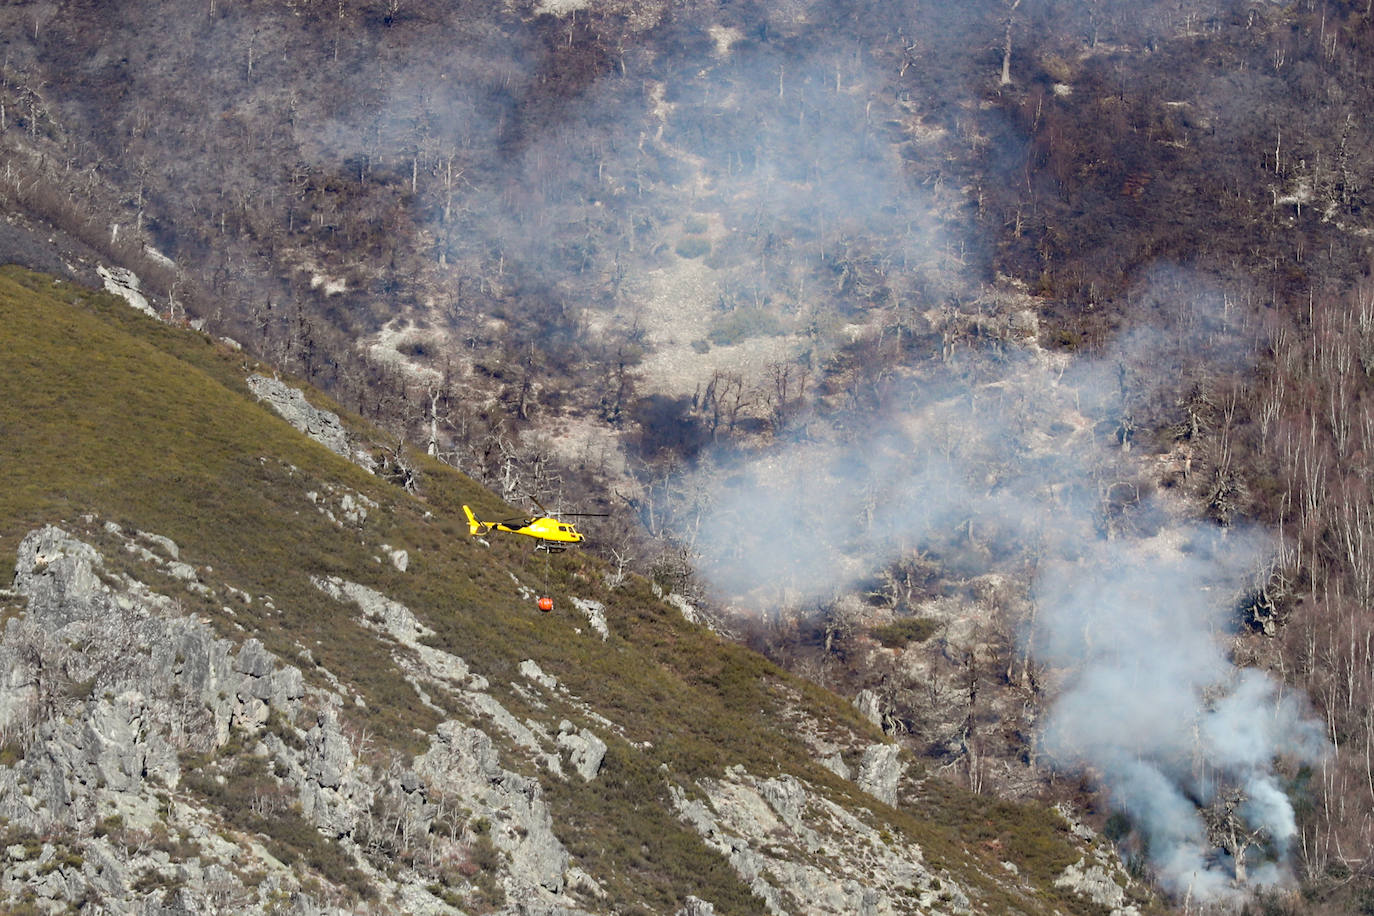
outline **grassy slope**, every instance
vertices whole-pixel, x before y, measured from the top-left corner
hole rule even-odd
[[[314,660],[353,685],[367,703],[349,716],[384,748],[415,752],[441,717],[420,703],[371,634],[310,584],[310,576],[334,574],[375,587],[408,605],[436,632],[432,642],[466,659],[517,716],[566,717],[596,729],[611,745],[602,774],[593,784],[545,782],[567,845],[619,902],[670,911],[689,892],[713,901],[720,913],[753,912],[760,906],[730,869],[670,814],[662,767],[684,783],[739,762],[757,776],[789,771],[863,805],[923,845],[929,859],[972,888],[990,909],[1080,909],[1054,892],[1047,879],[1080,855],[1061,823],[1031,807],[992,803],[934,783],[916,811],[891,811],[813,763],[785,722],[799,711],[836,735],[868,743],[882,739],[846,702],[785,674],[755,654],[687,623],[639,581],[613,592],[604,587],[600,564],[588,554],[536,555],[522,539],[497,539],[489,549],[468,538],[458,507],[463,501],[493,513],[505,511],[494,497],[452,469],[425,463],[421,495],[410,497],[301,436],[250,396],[243,380],[251,360],[198,334],[162,326],[109,298],[8,267],[0,272],[0,342],[7,366],[0,374],[0,577],[9,581],[17,542],[34,526],[60,520],[98,542],[103,520],[170,536],[188,563],[213,566],[216,578],[263,599],[228,610],[177,589],[190,609],[213,620],[225,633],[252,634],[289,659],[308,647]],[[624,730],[625,741],[607,733],[571,702],[536,711],[503,685],[520,680],[515,667],[529,657]],[[377,501],[362,529],[334,526],[307,497],[307,491],[341,494],[346,487]],[[603,601],[614,636],[604,644],[568,604],[570,595]],[[1010,859],[1038,886],[1033,896],[1006,890],[983,876]],[[412,564],[405,574],[378,559],[380,543],[409,549]],[[558,602],[555,613],[539,614],[511,577]],[[468,715],[454,698],[434,698],[460,720]],[[323,685],[307,661],[305,675]]]

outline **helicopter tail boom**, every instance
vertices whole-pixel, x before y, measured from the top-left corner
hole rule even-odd
[[[463,510],[467,518],[469,524],[470,534],[474,536],[481,534],[486,534],[491,528],[490,524],[481,522],[477,519],[471,509],[467,505],[463,505]]]

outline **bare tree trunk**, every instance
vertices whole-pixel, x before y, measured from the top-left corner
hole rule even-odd
[[[1005,22],[1005,39],[1000,84],[1004,86],[1011,84],[1010,66],[1012,50],[1011,34],[1012,30],[1012,14],[1019,5],[1022,0],[1013,0],[1008,7],[1008,16]]]
[[[1012,25],[1010,17],[1006,20],[1005,29],[1005,41],[1001,75],[1000,83],[1005,86],[1011,83],[1010,69],[1011,51],[1011,27]]]

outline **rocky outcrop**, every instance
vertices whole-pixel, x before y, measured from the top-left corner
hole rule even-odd
[[[926,866],[920,848],[891,836],[864,817],[871,812],[846,810],[792,776],[761,779],[733,766],[722,780],[701,780],[696,786],[706,794],[704,800],[691,797],[679,786],[669,786],[679,815],[699,832],[708,845],[720,852],[772,913],[873,914],[969,911],[968,896],[946,876],[938,876]]]
[[[307,499],[318,508],[320,512],[334,524],[340,527],[349,526],[355,528],[361,528],[368,518],[369,511],[377,508],[377,502],[362,494],[351,490],[326,485],[323,493],[314,490],[306,492]]]
[[[493,843],[510,857],[511,869],[507,877],[507,893],[524,891],[517,885],[519,880],[526,879],[553,893],[562,891],[569,855],[553,831],[553,823],[539,784],[502,767],[490,737],[482,731],[451,722],[438,726],[429,751],[415,760],[414,771],[430,784],[460,797],[489,822]]]
[[[314,685],[256,638],[223,636],[184,610],[186,593],[222,604],[229,624],[241,619],[231,607],[272,608],[271,599],[220,582],[169,539],[107,523],[97,531],[122,554],[119,570],[145,565],[174,590],[167,595],[118,570],[91,544],[53,526],[30,533],[20,545],[7,622],[0,640],[0,895],[47,912],[96,896],[111,913],[203,913],[205,900],[227,901],[218,911],[255,912],[290,901],[292,913],[337,913],[319,902],[366,893],[370,912],[573,915],[618,904],[561,841],[546,793],[600,792],[612,781],[605,770],[610,740],[620,755],[648,749],[530,658],[511,667],[510,695],[503,702],[463,658],[429,644],[436,633],[411,610],[380,591],[339,577],[313,577],[315,588],[346,606],[425,706],[444,715],[419,754],[374,748],[349,712],[362,701],[343,678],[313,665]],[[927,866],[920,848],[894,828],[876,802],[869,809],[796,776],[757,777],[739,765],[717,777],[678,781],[663,763],[660,772],[680,820],[728,863],[771,913],[872,914],[969,911],[971,895],[950,875]],[[904,768],[897,747],[844,730],[811,735],[815,757],[882,803],[900,802]],[[1129,916],[1106,857],[1094,854],[1061,874],[1058,887]],[[709,914],[712,901],[689,897],[678,906],[682,914]]]
[[[587,619],[590,626],[600,637],[603,641],[609,638],[610,633],[605,614],[605,606],[600,602],[588,599],[572,598],[571,602]]]
[[[1132,883],[1115,849],[1079,820],[1068,806],[1061,804],[1054,807],[1055,814],[1064,819],[1070,832],[1083,843],[1086,854],[1065,868],[1054,880],[1054,887],[1071,892],[1114,916],[1139,916],[1140,909],[1132,900],[1126,889]]]
[[[124,299],[131,307],[153,318],[160,318],[157,311],[149,303],[141,288],[141,281],[134,272],[125,268],[111,267],[97,266],[96,271],[102,281],[105,290]]]
[[[198,863],[173,866],[165,850],[132,855],[99,831],[168,835],[178,827],[167,800],[183,779],[182,754],[210,752],[227,741],[232,728],[257,730],[275,707],[288,717],[298,711],[305,692],[300,670],[279,663],[254,639],[239,645],[216,636],[205,623],[182,615],[175,600],[152,592],[143,583],[109,572],[95,548],[52,526],[28,534],[19,548],[13,592],[27,602],[24,615],[9,619],[0,648],[9,668],[0,695],[0,729],[14,738],[23,758],[0,768],[0,813],[11,832],[50,836],[65,843],[33,874],[28,856],[9,855],[2,876],[8,899],[77,900],[93,892],[118,909],[132,911],[132,901],[146,897],[133,886],[170,871],[184,884],[190,875],[202,880],[208,871]],[[152,542],[171,558],[178,556],[174,545],[165,540]],[[183,839],[183,850],[201,849],[189,833]],[[177,905],[174,894],[161,899],[163,908]],[[130,538],[125,545],[137,555],[139,538]]]
[[[304,815],[325,833],[337,839],[353,834],[363,813],[371,807],[374,797],[374,777],[369,767],[360,765],[347,738],[342,731],[337,711],[330,706],[318,712],[316,724],[304,735],[303,772],[299,787],[299,795]]]
[[[292,388],[278,379],[257,375],[250,375],[246,381],[254,394],[297,429],[340,456],[352,459],[352,453],[346,432],[337,414],[317,408],[310,404],[300,390]]]
[[[423,691],[426,682],[438,689],[458,689],[455,695],[475,713],[489,719],[519,747],[527,751],[551,771],[561,776],[563,772],[559,757],[546,751],[547,737],[539,735],[539,730],[519,720],[496,699],[484,692],[488,685],[485,679],[472,675],[467,664],[459,657],[427,645],[420,640],[434,632],[422,624],[408,608],[365,586],[333,577],[315,580],[316,586],[338,600],[351,602],[358,607],[368,625],[386,634],[414,655],[394,654],[393,659],[401,669],[410,672],[417,691]],[[559,722],[553,744],[583,780],[592,780],[598,773],[607,750],[606,743],[588,728],[577,729],[567,718]],[[526,659],[517,668],[524,678],[552,693],[565,694],[555,678],[544,672],[536,662]]]
[[[1114,878],[1112,872],[1101,864],[1089,863],[1084,858],[1067,867],[1055,881],[1055,886],[1068,890],[1090,901],[1115,916],[1138,916],[1140,910],[1129,902],[1124,888]]]
[[[390,638],[409,651],[407,655],[393,654],[393,658],[403,670],[408,670],[414,677],[427,679],[442,685],[465,687],[477,691],[485,690],[489,684],[484,678],[473,674],[466,662],[458,656],[433,648],[422,641],[424,637],[433,635],[433,631],[421,623],[407,607],[368,587],[336,577],[312,580],[317,587],[337,600],[355,604],[362,613],[365,624]]]
[[[869,747],[864,751],[859,767],[856,782],[861,789],[888,805],[896,805],[898,800],[898,789],[904,768],[900,759],[900,748],[894,744],[877,744]]]
[[[589,781],[595,778],[599,772],[607,751],[607,745],[589,729],[576,730],[573,724],[564,718],[559,725],[557,743],[567,756],[568,761],[577,773],[585,780]]]
[[[542,670],[538,663],[530,659],[526,659],[521,662],[518,668],[520,674],[528,680],[542,687],[548,691],[554,691],[558,689],[558,682],[556,678]]]
[[[449,721],[437,728],[429,751],[414,760],[412,781],[404,783],[406,809],[421,820],[415,827],[429,829],[423,818],[427,798],[443,796],[458,799],[480,820],[492,825],[490,838],[510,858],[510,870],[505,879],[507,893],[529,901],[531,886],[556,895],[562,893],[570,857],[552,830],[552,820],[537,782],[502,767],[490,734]],[[316,586],[337,600],[355,604],[366,624],[394,640],[404,651],[393,654],[393,660],[413,677],[412,686],[447,690],[480,717],[490,722],[520,750],[555,774],[563,776],[559,757],[545,749],[550,738],[536,722],[522,722],[486,691],[488,681],[472,674],[464,659],[425,644],[422,639],[433,634],[406,606],[362,585],[333,577],[315,580]],[[589,729],[577,729],[566,719],[561,721],[552,743],[584,781],[596,778],[608,746]],[[557,682],[531,659],[518,666],[523,677],[551,692],[563,692]],[[340,765],[347,763],[340,750]]]
[[[10,839],[50,837],[46,844],[8,843],[0,859],[0,892],[9,900],[50,901],[52,910],[94,893],[116,912],[197,912],[208,897],[239,900],[238,911],[263,909],[268,899],[297,899],[297,912],[322,912],[302,889],[302,877],[262,846],[258,836],[205,827],[222,821],[194,800],[242,765],[232,758],[221,764],[217,752],[236,735],[245,754],[273,772],[256,791],[266,813],[286,791],[304,820],[330,841],[391,912],[456,913],[432,892],[433,880],[415,872],[391,874],[368,861],[363,847],[381,848],[392,831],[426,838],[438,819],[460,809],[471,814],[461,838],[449,829],[447,843],[491,842],[500,894],[514,913],[575,914],[581,911],[564,892],[570,874],[584,891],[599,889],[592,878],[571,867],[537,782],[501,765],[499,751],[486,732],[451,721],[437,728],[428,751],[384,774],[362,759],[343,721],[339,694],[307,686],[299,669],[284,664],[255,637],[236,644],[182,613],[177,602],[107,568],[97,549],[52,526],[28,535],[21,544],[12,595],[27,603],[22,614],[10,618],[0,644],[0,731],[24,750],[21,758],[0,768],[0,823]],[[406,608],[358,585],[320,580],[321,588],[358,603],[370,624],[413,651],[427,630]],[[559,734],[576,771],[593,778],[606,748],[589,730]],[[486,685],[460,659],[431,649],[424,670],[471,691]],[[154,543],[166,557],[179,556],[175,543],[141,534],[125,539],[129,552],[165,567],[168,559],[142,556],[140,543]],[[210,763],[184,791],[188,755]],[[132,854],[127,843],[148,835],[163,838]],[[315,709],[309,729],[292,726],[308,708]]]
[[[853,703],[863,717],[879,728],[883,726],[884,717],[880,700],[875,692],[868,689],[863,689],[855,696]]]
[[[27,599],[27,614],[8,623],[3,648],[14,660],[0,707],[14,713],[26,704],[41,717],[73,698],[71,684],[88,685],[92,694],[107,696],[129,691],[146,696],[166,725],[172,741],[200,747],[222,744],[234,723],[261,724],[271,706],[293,713],[305,691],[303,677],[296,667],[280,664],[253,638],[239,646],[216,636],[207,624],[183,615],[176,600],[156,593],[140,582],[110,574],[95,548],[50,525],[30,534],[20,543],[13,592]],[[204,709],[175,711],[163,708],[173,699],[194,701]]]

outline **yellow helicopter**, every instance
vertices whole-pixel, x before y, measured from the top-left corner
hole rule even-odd
[[[484,536],[493,530],[528,536],[537,540],[535,549],[551,552],[559,552],[583,542],[584,536],[571,524],[549,514],[543,506],[534,500],[545,515],[541,516],[526,515],[488,522],[479,520],[467,505],[463,506],[472,536]],[[604,517],[609,513],[567,513],[567,517]]]

